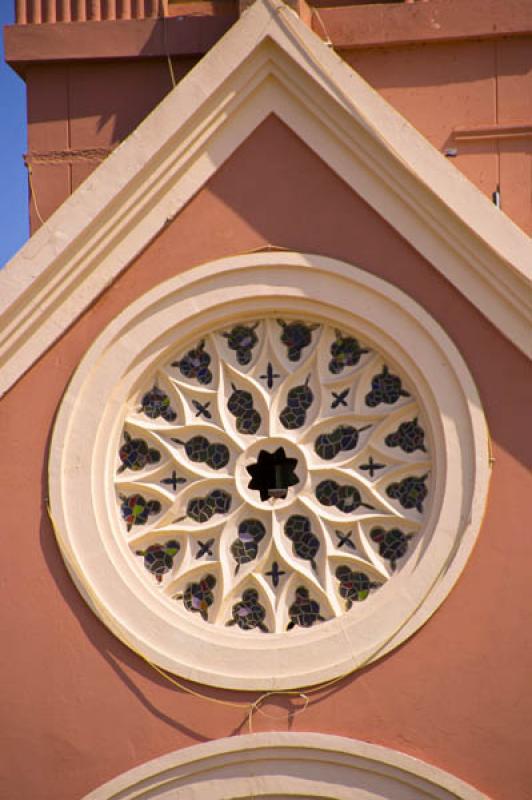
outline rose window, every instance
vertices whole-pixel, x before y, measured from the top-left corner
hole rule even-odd
[[[412,298],[358,267],[318,255],[273,251],[233,256],[186,271],[141,295],[101,332],[77,367],[58,412],[50,449],[50,508],[59,547],[80,593],[100,620],[124,643],[153,664],[192,681],[230,689],[268,691],[314,685],[345,675],[390,653],[429,620],[460,577],[479,533],[489,480],[489,448],[481,402],[465,362],[441,327]]]
[[[424,520],[431,502],[431,445],[423,408],[407,376],[394,363],[355,332],[308,318],[285,316],[236,321],[168,351],[171,355],[143,375],[131,393],[116,448],[115,490],[116,494],[115,527],[138,575],[173,611],[202,625],[220,626],[239,635],[285,633],[318,626],[368,605],[400,571],[422,543]]]

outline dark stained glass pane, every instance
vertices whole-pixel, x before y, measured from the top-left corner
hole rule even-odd
[[[294,387],[288,392],[286,404],[280,414],[280,419],[282,426],[289,430],[297,429],[301,427],[305,424],[307,411],[312,404],[314,399],[313,392],[308,384],[310,377],[309,375],[304,384]]]
[[[216,584],[216,579],[212,574],[208,574],[199,581],[188,584],[183,594],[176,596],[176,599],[183,599],[185,608],[190,611],[199,613],[204,620],[208,622],[208,612],[209,608],[214,602],[214,595],[212,590]]]
[[[253,407],[253,398],[250,392],[238,388],[233,384],[233,391],[228,401],[227,405],[230,412],[236,419],[236,425],[238,432],[247,435],[255,434],[261,425],[261,418],[259,414]]]
[[[359,433],[372,427],[368,425],[358,429],[352,426],[343,425],[337,427],[330,433],[324,433],[319,435],[315,442],[315,451],[323,460],[330,460],[343,451],[349,451],[355,449],[358,443]]]
[[[320,547],[319,539],[312,532],[310,519],[301,515],[291,515],[285,523],[285,534],[293,542],[293,550],[296,555],[301,558],[309,561],[313,569],[316,570],[316,566],[315,557]]]
[[[158,582],[162,582],[162,576],[172,568],[174,558],[180,550],[180,545],[176,540],[171,540],[163,544],[155,543],[143,550],[137,550],[136,555],[144,557],[144,565],[147,570],[154,575]]]
[[[289,622],[287,626],[288,631],[297,625],[306,628],[310,627],[319,621],[324,621],[324,617],[320,613],[320,606],[318,602],[310,598],[309,592],[307,588],[301,586],[296,589],[294,602],[289,606]]]
[[[385,437],[385,444],[390,447],[395,447],[399,446],[405,453],[411,453],[417,450],[426,452],[426,448],[424,442],[424,430],[418,424],[417,418],[400,424],[398,429]]]
[[[375,507],[363,502],[360,493],[357,488],[351,485],[340,485],[334,480],[328,479],[319,483],[315,491],[316,497],[321,504],[327,506],[334,506],[344,513],[350,513],[356,510],[360,506],[370,509]]]
[[[254,519],[246,519],[241,522],[238,529],[238,538],[233,541],[230,548],[231,553],[236,563],[235,574],[238,573],[241,564],[248,563],[256,558],[258,551],[258,544],[262,540],[266,533],[266,529],[260,520]]]
[[[180,371],[182,375],[190,379],[196,379],[201,385],[206,385],[212,383],[212,373],[209,368],[211,357],[204,349],[206,341],[202,340],[198,344],[196,348],[192,349],[180,360],[172,362],[172,366],[177,367]]]
[[[146,416],[151,419],[155,419],[160,416],[166,421],[171,422],[175,420],[177,415],[171,406],[169,397],[156,386],[153,386],[153,388],[143,396],[141,403],[141,409]]]
[[[232,500],[230,495],[226,492],[219,489],[215,489],[205,497],[192,498],[188,503],[186,515],[198,523],[205,523],[215,514],[226,514],[230,509]]]
[[[352,571],[348,565],[343,565],[338,567],[335,574],[340,583],[339,590],[341,595],[346,601],[346,609],[349,610],[354,602],[359,602],[364,600],[368,597],[370,590],[376,588],[380,585],[371,581],[367,574],[357,571]]]
[[[144,439],[137,438],[133,438],[126,432],[124,432],[124,444],[120,447],[119,454],[122,463],[118,470],[120,473],[127,468],[136,471],[141,470],[147,465],[159,462],[161,457],[160,452],[155,449],[150,447]]]
[[[227,343],[230,348],[235,351],[238,363],[243,366],[249,364],[252,358],[252,350],[259,341],[255,331],[259,323],[257,322],[252,325],[246,325],[242,324],[236,325],[229,331],[222,334],[227,340]]]
[[[329,371],[334,374],[340,374],[346,367],[355,366],[359,362],[361,355],[369,352],[369,350],[361,347],[357,339],[351,336],[344,336],[339,330],[335,330],[336,338],[332,344],[330,349],[330,353],[332,357],[329,363]]]
[[[381,527],[375,527],[370,532],[370,538],[375,542],[379,544],[379,553],[382,558],[389,560],[392,571],[396,570],[396,562],[407,553],[409,540],[413,537],[413,534],[405,534],[400,530],[396,528],[387,531]]]
[[[401,396],[408,397],[410,396],[408,392],[402,388],[402,382],[399,377],[390,373],[386,364],[380,373],[372,378],[372,389],[366,396],[365,400],[367,405],[371,407],[375,407],[382,403],[391,405],[396,402]]]
[[[298,321],[288,323],[284,320],[278,319],[277,321],[283,330],[281,337],[281,341],[287,349],[287,356],[290,361],[295,362],[301,359],[302,350],[306,347],[311,344],[313,331],[320,327],[318,324],[308,324]]]
[[[135,494],[128,496],[119,496],[122,502],[120,510],[123,518],[126,522],[129,531],[133,525],[141,525],[145,524],[149,515],[160,513],[161,507],[159,502],[154,500],[148,501],[140,494]]]
[[[232,610],[232,618],[225,624],[229,626],[236,625],[243,630],[252,630],[256,628],[267,633],[268,629],[264,623],[266,611],[259,601],[259,597],[258,592],[254,589],[247,589],[242,596],[242,600],[233,605]]]
[[[386,489],[387,495],[393,499],[397,499],[402,506],[406,509],[416,508],[418,512],[422,513],[423,509],[423,502],[429,492],[425,484],[428,474],[420,477],[409,476],[400,481],[390,484]]]

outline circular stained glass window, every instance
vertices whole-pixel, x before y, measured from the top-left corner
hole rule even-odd
[[[207,265],[152,290],[124,312],[99,336],[74,375],[59,412],[51,447],[50,496],[60,546],[74,581],[95,612],[121,639],[160,666],[195,681],[236,689],[278,689],[304,686],[337,677],[388,652],[419,628],[445,598],[464,566],[478,532],[487,489],[488,457],[484,421],[476,390],[465,365],[444,332],[403,293],[358,269],[323,257],[279,253],[242,256]]]
[[[378,349],[352,331],[310,317],[264,317],[236,320],[191,341],[177,344],[161,364],[144,375],[128,399],[121,435],[117,444],[114,483],[116,492],[115,529],[144,580],[179,614],[192,613],[199,624],[228,627],[245,636],[255,633],[282,633],[323,624],[347,613],[357,614],[359,605],[367,602],[390,581],[422,544],[424,518],[431,501],[432,460],[429,430],[423,409],[409,378]]]

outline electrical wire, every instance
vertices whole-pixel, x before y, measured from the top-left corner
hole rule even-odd
[[[30,191],[30,198],[33,203],[36,215],[41,225],[45,226],[45,221],[42,216],[38,205],[36,193],[34,184],[33,179],[33,174],[32,167],[30,163],[26,162],[28,171],[28,179]]]

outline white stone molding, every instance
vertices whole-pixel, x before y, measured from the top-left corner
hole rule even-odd
[[[388,748],[342,737],[315,733],[260,733],[221,739],[176,751],[146,763],[119,776],[87,795],[84,800],[214,800],[266,798],[270,800],[287,800],[294,798],[329,800],[487,800],[487,796],[450,774],[420,760]]]
[[[517,227],[279,0],[258,0],[130,136],[70,197],[0,273],[0,394],[5,392],[188,202],[251,133],[269,114],[275,114],[306,144],[473,303],[499,330],[526,353],[532,353],[530,330],[532,295],[530,288],[532,248],[529,238]]]
[[[479,531],[489,478],[487,431],[478,395],[464,362],[444,332],[418,305],[397,289],[351,265],[324,257],[291,253],[269,253],[227,258],[202,266],[160,285],[124,311],[98,338],[81,363],[66,392],[55,424],[50,457],[50,501],[64,558],[80,591],[105,623],[129,645],[160,666],[192,680],[233,689],[281,689],[313,684],[347,673],[395,648],[423,624],[445,598],[462,570]],[[296,433],[277,427],[257,433],[249,446],[240,435],[218,391],[187,380],[172,364],[202,339],[209,341],[214,386],[218,380],[227,401],[227,375],[252,391],[264,420],[286,401],[287,391],[313,362],[312,346],[300,366],[287,362],[279,342],[270,344],[279,369],[289,375],[271,404],[257,377],[264,370],[266,354],[253,356],[247,375],[231,366],[227,347],[225,366],[212,345],[213,332],[226,330],[237,320],[277,319],[321,321],[322,330],[316,331],[315,358],[321,363],[330,350],[334,329],[355,335],[371,351],[331,384],[313,374],[316,395],[331,386],[351,389],[355,401],[344,421],[362,428],[365,418],[376,430],[361,432],[359,444],[327,474],[356,487],[369,508],[323,509],[317,501],[314,477],[325,474],[322,462]],[[279,604],[272,596],[265,625],[269,633],[227,625],[239,590],[252,587],[268,591],[261,570],[275,545],[295,590],[295,578],[320,597],[327,611],[321,624],[288,626],[291,596]],[[204,578],[205,562],[195,563],[197,532],[187,508],[192,498],[225,486],[234,496],[235,512],[223,530],[209,521],[205,528],[219,547],[210,564],[222,589],[211,616],[191,613],[182,599],[192,576]],[[300,474],[302,489],[281,500],[277,511],[252,497],[241,476],[263,446],[267,450],[283,444],[305,467]],[[345,533],[352,525],[357,552],[352,570],[365,571],[379,587],[347,609],[329,564],[351,563],[334,541],[335,524]],[[271,519],[306,508],[319,538],[320,555],[315,566],[292,550],[281,533],[272,534]],[[244,564],[236,581],[232,544],[241,513],[239,504],[254,507],[268,528],[256,560]],[[397,526],[412,535],[408,553],[394,572],[367,536],[373,524]],[[224,475],[183,455],[183,442],[200,433],[227,444],[231,459]],[[391,402],[390,412],[363,406],[372,379],[384,366],[403,379],[409,394]],[[395,456],[383,438],[406,419],[408,409],[423,422],[428,449]],[[162,538],[181,541],[175,570],[158,582],[137,556]],[[160,505],[143,534],[128,532],[120,511],[121,498],[136,493]],[[389,481],[427,474],[429,492],[423,509],[401,507],[388,491]],[[146,420],[139,412],[139,403],[155,382],[155,375],[175,406],[177,419]],[[163,456],[151,466],[124,470],[125,459],[117,455],[126,442],[124,431],[133,439],[142,437]],[[372,483],[360,470],[361,457],[381,453],[392,467]],[[175,469],[189,478],[182,491],[165,490],[160,481]],[[210,400],[214,419],[198,424],[191,400]],[[311,431],[328,431],[339,418],[323,406]]]

